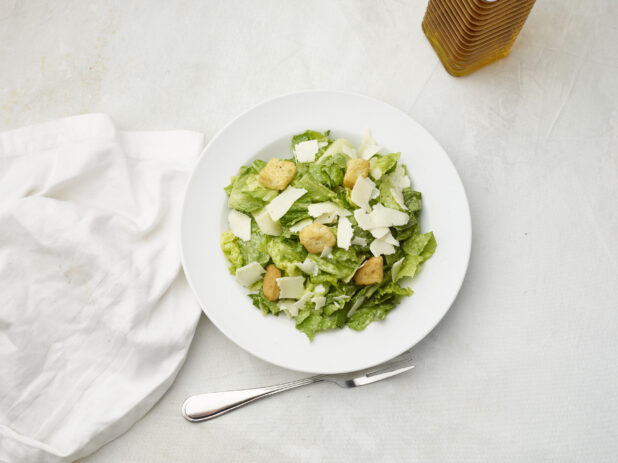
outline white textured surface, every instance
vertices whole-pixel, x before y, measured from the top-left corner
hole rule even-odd
[[[418,367],[410,374],[365,388],[349,391],[319,384],[258,403],[209,423],[192,426],[179,416],[180,403],[190,393],[276,383],[299,375],[267,365],[236,348],[203,318],[188,360],[173,387],[146,417],[124,435],[84,461],[92,462],[243,461],[613,461],[618,453],[618,155],[618,28],[618,3],[614,1],[539,0],[509,57],[460,80],[446,74],[419,28],[427,2],[321,1],[50,2],[1,0],[0,5],[0,130],[93,110],[109,113],[122,129],[190,129],[204,131],[209,139],[233,116],[265,98],[305,88],[345,89],[372,95],[403,109],[433,133],[452,157],[467,189],[472,210],[474,243],[468,277],[455,304],[438,328],[414,350]]]

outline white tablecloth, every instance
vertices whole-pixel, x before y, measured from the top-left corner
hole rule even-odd
[[[282,93],[309,88],[345,89],[378,97],[406,111],[434,134],[456,163],[469,196],[473,221],[473,251],[467,279],[452,309],[436,330],[414,349],[418,367],[411,373],[367,388],[344,390],[325,384],[287,393],[206,424],[192,425],[180,418],[179,407],[189,393],[263,385],[299,376],[264,363],[235,347],[203,317],[191,352],[173,387],[144,419],[122,436],[83,462],[248,461],[614,461],[618,451],[618,105],[618,2],[538,1],[509,57],[465,78],[454,78],[445,73],[419,27],[427,2],[289,1],[92,2],[74,3],[6,0],[0,7],[0,129],[7,129],[75,113],[99,111],[110,114],[122,129],[187,129],[203,131],[209,139],[232,117],[257,102]]]

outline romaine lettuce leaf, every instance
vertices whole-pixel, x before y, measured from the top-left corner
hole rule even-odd
[[[364,303],[362,308],[358,309],[347,321],[347,326],[357,331],[361,331],[367,327],[372,322],[376,320],[383,320],[391,309],[395,306],[395,302],[386,302],[376,305],[367,305]]]
[[[383,175],[387,173],[396,166],[397,162],[400,157],[400,153],[392,153],[385,155],[376,155],[371,158],[370,163],[370,173],[371,177],[375,180],[381,179]]]
[[[230,231],[225,231],[221,236],[220,242],[221,248],[225,256],[229,263],[229,269],[230,273],[234,275],[237,269],[243,266],[243,258],[239,247],[237,242],[238,238]]]
[[[279,219],[279,223],[281,224],[284,229],[284,235],[290,236],[289,227],[290,227],[303,220],[310,218],[308,211],[308,206],[312,203],[310,199],[305,197],[301,197],[300,199],[296,201],[284,215]],[[303,196],[307,196],[306,194]]]
[[[289,276],[301,275],[300,270],[296,267],[295,263],[304,261],[307,255],[307,252],[300,242],[290,238],[267,236],[265,248],[272,259],[275,266],[286,273]]]
[[[420,192],[411,190],[411,188],[403,188],[402,193],[404,198],[404,202],[409,212],[416,212],[421,210],[422,202],[422,195]]]
[[[379,287],[374,296],[372,300],[374,302],[382,302],[387,300],[395,296],[409,296],[413,294],[413,292],[410,288],[406,288],[399,285],[396,283],[391,282]]]
[[[311,130],[308,130],[303,133],[292,136],[291,144],[292,152],[297,144],[304,141],[315,140],[319,142],[328,143],[332,140],[329,139],[330,130],[323,133]]]
[[[264,249],[264,246],[266,238],[259,230],[259,228],[252,218],[251,227],[251,238],[249,241],[245,241],[238,239],[237,242],[243,261],[243,265],[247,265],[252,262],[257,262],[264,267],[269,262],[270,258],[268,254]]]
[[[327,273],[319,273],[318,275],[312,276],[311,275],[310,280],[313,285],[317,285],[319,284],[335,286],[339,283],[339,279],[336,275],[332,275]]]
[[[390,269],[395,262],[396,262],[405,256],[404,252],[401,246],[397,247],[394,254],[392,254],[384,256],[385,264],[385,280],[390,280],[390,274],[386,275],[386,270]]]
[[[415,234],[419,233],[418,218],[421,208],[421,201],[422,197],[420,193],[407,188],[403,189],[402,192],[407,210],[403,210],[393,198],[389,188],[384,187],[387,191],[382,194],[382,188],[380,188],[381,192],[380,198],[385,206],[401,210],[408,213],[410,218],[409,222],[402,226],[393,227],[393,235],[395,239],[401,242],[407,240]],[[385,177],[383,185],[390,183]],[[386,204],[392,204],[389,206]]]
[[[293,182],[293,186],[297,188],[303,188],[308,191],[301,199],[312,202],[311,203],[328,201],[337,199],[337,195],[329,188],[321,184],[310,175],[304,175]]]
[[[337,328],[342,328],[346,322],[346,310],[340,310],[330,315],[326,315],[321,310],[317,312],[306,309],[304,309],[304,313],[297,316],[297,321],[296,328],[305,333],[310,340],[312,340],[317,332]],[[301,322],[297,322],[300,318]]]
[[[393,187],[389,177],[385,176],[380,180],[378,184],[378,188],[380,193],[379,198],[379,202],[386,207],[408,213],[408,211],[400,206],[398,202],[395,200],[393,195],[391,191]],[[404,198],[404,205],[405,203],[405,196]]]
[[[344,155],[340,154],[335,154],[320,162],[311,163],[310,165],[308,174],[319,183],[327,187],[332,188],[342,184],[342,183],[346,168],[346,159]]]
[[[402,248],[405,254],[405,259],[401,268],[395,277],[395,281],[405,277],[414,277],[420,269],[420,265],[432,256],[437,246],[437,243],[432,232],[424,234],[418,234],[413,236],[402,244]]]
[[[340,154],[346,154],[346,151],[351,152],[357,152],[356,147],[348,140],[343,138],[339,138],[332,142],[322,155],[320,162],[324,162],[327,158],[333,155]]]
[[[259,174],[260,171],[266,166],[267,162],[263,160],[259,159],[256,159],[252,164],[252,166],[255,172]]]
[[[314,254],[309,254],[308,258],[315,263],[316,263],[320,270],[335,276],[340,279],[344,280],[354,273],[361,262],[361,260],[352,246],[347,250],[340,248],[335,248],[332,252],[332,257],[327,257],[323,258]]]
[[[280,308],[276,302],[271,301],[265,297],[261,289],[257,294],[249,294],[249,296],[252,300],[254,305],[261,310],[264,315],[271,313],[276,315],[280,312]]]
[[[342,283],[340,280],[337,285],[332,286],[326,296],[326,303],[322,310],[325,315],[331,315],[335,312],[345,309],[347,313],[349,307],[348,303],[352,298],[357,290],[357,287],[352,283]]]
[[[231,184],[226,187],[226,192],[229,196],[228,203],[228,207],[242,212],[249,213],[258,211],[278,195],[276,190],[269,189],[261,185],[258,180],[258,172],[252,167],[243,166],[240,170],[240,174],[232,178]]]
[[[320,202],[331,201],[338,202],[337,194],[329,188],[319,183],[308,173],[299,178],[297,174],[297,179],[293,182],[293,186],[297,188],[303,188],[308,192],[296,201],[288,211],[279,220],[280,224],[286,229],[299,222],[310,217],[308,213],[308,208],[309,204]]]

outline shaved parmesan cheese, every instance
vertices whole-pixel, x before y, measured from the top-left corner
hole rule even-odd
[[[315,287],[314,292],[319,294],[321,293],[325,293],[326,291],[326,289],[323,284],[319,284]]]
[[[305,278],[301,276],[296,277],[285,277],[277,278],[276,281],[280,289],[280,299],[299,299],[303,295],[304,291],[304,282]]]
[[[312,261],[308,259],[305,259],[305,261],[301,263],[296,263],[295,265],[302,271],[307,274],[312,275],[317,275],[319,270],[318,266]]]
[[[399,226],[407,224],[409,220],[408,214],[394,209],[385,207],[380,204],[376,204],[373,211],[369,215],[373,225],[373,228],[382,227]]]
[[[331,202],[322,202],[320,203],[316,203],[308,205],[308,212],[311,217],[318,217],[323,214],[336,212],[339,207],[335,204]]]
[[[314,222],[310,219],[305,219],[290,227],[290,231],[294,233],[298,233],[304,228]]]
[[[337,213],[333,212],[329,213],[327,213],[323,214],[316,218],[315,222],[323,224],[330,224],[334,222],[337,218],[338,217]]]
[[[372,227],[372,222],[370,217],[365,210],[361,209],[356,209],[354,212],[354,216],[357,223],[361,229],[366,230],[370,230]]]
[[[352,316],[363,303],[365,301],[365,297],[364,296],[360,296],[354,303],[351,308],[347,315],[349,317],[348,318]]]
[[[313,203],[308,206],[308,212],[311,217],[318,217],[325,214],[329,214],[334,213],[341,216],[348,216],[352,214],[344,208],[343,208],[332,202],[322,202],[320,203]]]
[[[313,294],[314,293],[308,292],[303,295],[298,301],[294,303],[292,307],[293,315],[296,316],[301,309],[303,309],[307,302],[312,298]]]
[[[405,259],[405,257],[404,257],[394,263],[391,270],[392,274],[392,281],[394,282],[398,281],[396,277],[400,270],[402,266]]]
[[[317,140],[308,140],[296,144],[294,150],[297,161],[302,163],[313,162],[315,161],[315,156],[319,150],[319,146]]]
[[[370,230],[370,232],[374,238],[378,238],[376,239],[382,238],[390,232],[388,231],[390,231],[388,227],[381,227],[377,228],[374,228]]]
[[[290,318],[297,315],[297,313],[293,315],[292,314],[294,311],[294,307],[295,301],[291,300],[280,300],[278,303],[279,308],[286,313],[289,318]]]
[[[320,149],[328,145],[328,142],[320,141],[319,143],[318,141],[318,146]]]
[[[365,148],[361,154],[361,157],[366,160],[368,160],[375,155],[380,151],[382,147],[380,145],[374,144],[370,144]]]
[[[354,237],[351,242],[351,244],[361,246],[365,246],[367,245],[367,241],[365,238],[359,237]]]
[[[312,297],[314,293],[308,292],[303,295],[300,299],[296,301],[292,300],[280,300],[278,304],[279,308],[284,311],[290,317],[296,317],[301,309],[303,309],[306,304]]]
[[[304,189],[288,186],[285,190],[272,200],[266,207],[266,209],[270,215],[270,216],[273,221],[277,221],[290,209],[294,202],[304,195],[308,191]]]
[[[381,148],[374,140],[369,129],[365,129],[361,143],[359,148],[360,156],[364,159],[369,160],[371,157],[379,152]]]
[[[395,249],[393,245],[387,242],[383,239],[375,239],[370,245],[370,250],[374,256],[395,254]]]
[[[232,233],[239,238],[245,241],[249,241],[251,238],[251,218],[248,216],[236,210],[231,209],[228,214],[228,220]]]
[[[391,187],[390,192],[394,199],[397,203],[402,209],[407,210],[407,208],[405,204],[403,195],[401,191],[401,190],[396,189]]]
[[[369,201],[372,197],[374,193],[374,190],[376,190],[374,182],[367,178],[359,176],[356,181],[351,193],[351,199],[357,206],[361,207],[367,211],[370,211]]]
[[[243,286],[247,287],[260,280],[265,271],[263,267],[259,263],[255,262],[252,262],[247,265],[239,268],[236,271],[235,277],[237,282]]]
[[[255,220],[262,233],[266,235],[277,236],[282,235],[282,229],[281,225],[277,222],[273,221],[270,215],[266,209],[262,209],[262,210],[254,215]]]
[[[344,154],[352,158],[356,158],[358,155],[358,153],[356,149],[347,145],[343,145],[341,150],[343,153]]]
[[[398,226],[407,224],[409,220],[408,214],[391,208],[387,208],[380,204],[376,204],[372,212],[368,214],[364,211],[360,209],[354,210],[354,216],[358,224],[361,229],[371,231],[375,229],[381,229],[393,226]]]
[[[325,246],[320,256],[320,257],[324,258],[327,257],[331,257],[332,255],[331,256],[332,247],[326,246]]]
[[[341,153],[345,154],[351,157],[357,157],[356,150],[353,145],[350,141],[346,139],[340,138],[331,143],[331,144],[323,154],[317,162],[322,163],[326,159],[331,156],[336,154]]]
[[[345,217],[341,217],[338,224],[337,233],[337,246],[346,250],[349,248],[353,234],[353,229],[350,221]]]
[[[313,297],[311,300],[315,305],[315,310],[319,310],[321,308],[325,306],[326,301],[326,297],[322,296],[315,296],[317,297]]]
[[[400,190],[405,188],[410,187],[411,183],[409,178],[405,171],[405,168],[399,164],[393,172],[388,175],[389,179],[392,185],[396,188],[400,189]]]
[[[381,239],[387,243],[391,244],[394,246],[399,246],[399,242],[393,237],[391,231],[390,233],[390,229],[387,234],[381,238]]]

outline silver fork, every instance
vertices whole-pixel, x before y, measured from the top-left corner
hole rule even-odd
[[[408,352],[391,361],[369,370],[345,374],[329,375],[319,375],[300,379],[282,384],[258,388],[230,391],[225,391],[193,395],[186,400],[182,407],[182,414],[188,421],[195,422],[210,420],[248,404],[284,391],[319,382],[332,382],[343,388],[351,388],[370,384],[411,370],[414,366]]]

